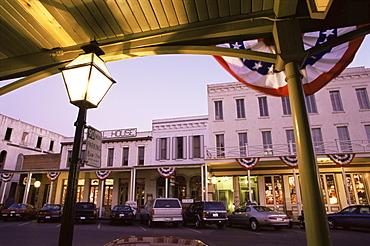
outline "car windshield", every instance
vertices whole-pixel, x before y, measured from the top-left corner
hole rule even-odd
[[[219,202],[209,202],[205,203],[205,206],[204,206],[206,210],[225,210],[225,207],[223,203]]]
[[[56,210],[60,210],[61,206],[59,205],[51,204],[47,204],[43,206],[42,209],[47,209]]]
[[[253,208],[259,212],[266,212],[273,211],[273,210],[267,207],[259,206],[253,206]]]
[[[180,203],[176,200],[157,200],[155,206],[155,208],[180,208]]]
[[[112,211],[126,211],[130,212],[131,210],[132,209],[128,206],[115,206]]]
[[[9,209],[26,209],[27,207],[27,205],[25,204],[14,204],[10,206]]]

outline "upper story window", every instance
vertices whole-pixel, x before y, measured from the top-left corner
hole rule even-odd
[[[21,141],[21,145],[27,145],[27,140],[29,133],[27,132],[23,132]]]
[[[49,151],[53,151],[54,143],[53,139],[52,141],[51,139],[49,146]]]
[[[222,101],[216,101],[214,102],[215,108],[215,120],[223,120],[223,108]]]
[[[190,136],[190,154],[190,158],[204,158],[203,151],[203,145],[204,137],[203,135],[199,135],[197,136]]]
[[[347,126],[338,126],[337,129],[339,139],[340,143],[341,151],[352,151],[352,148],[350,140],[349,132]]]
[[[344,111],[343,107],[339,90],[335,90],[337,91],[331,91],[329,92],[332,105],[333,111],[336,112],[342,112]]]
[[[247,148],[246,150],[247,146],[246,145],[248,144],[247,133],[245,132],[243,133],[238,133],[239,144],[240,152],[240,156],[242,157],[247,156]]]
[[[370,144],[370,125],[365,125],[364,128],[365,126],[365,131],[367,138],[367,139]]]
[[[224,134],[217,134],[215,135],[216,139],[216,145],[217,153],[217,157],[225,157],[225,149]]]
[[[6,158],[7,154],[7,151],[4,150],[0,152],[0,170],[3,170],[4,168]]]
[[[156,155],[156,160],[168,160],[169,158],[169,145],[170,143],[169,138],[158,138],[156,144],[157,144],[156,147],[157,152]]]
[[[370,109],[370,104],[366,88],[358,88],[360,89],[356,89],[356,93],[360,109]]]
[[[10,141],[11,137],[11,136],[13,129],[8,127],[6,130],[5,137],[4,135],[4,140]]]
[[[138,146],[138,165],[144,165],[144,158],[145,152],[145,148],[144,146],[140,146],[139,148]]]
[[[267,97],[260,97],[258,98],[259,106],[260,116],[263,117],[269,116],[267,100]]]
[[[124,166],[128,166],[129,156],[129,147],[123,147],[122,152],[123,152],[122,157],[122,165]]]
[[[305,98],[307,110],[308,113],[318,113],[315,97],[315,95],[313,94],[311,95],[305,97]]]
[[[282,102],[283,114],[284,115],[291,115],[291,110],[289,97],[281,97]]]
[[[175,159],[186,159],[186,137],[174,137],[173,140],[174,147],[173,150],[174,150],[173,157]]]
[[[114,148],[108,148],[108,153],[107,166],[113,166],[114,154]]]
[[[245,118],[246,118],[245,110],[245,106],[244,99],[236,99],[236,105],[237,117],[238,119]]]
[[[80,162],[80,167],[84,167],[87,160],[86,155],[86,150],[81,150],[79,164]]]
[[[72,159],[72,150],[68,150],[67,156],[67,160],[66,167],[70,167]]]
[[[272,147],[272,140],[271,131],[262,131],[262,139],[264,151],[264,155],[267,156],[269,156],[273,154]]]
[[[290,130],[286,130],[286,135],[288,146],[288,150],[290,154],[292,154],[296,153],[296,148],[294,134],[294,130],[288,129]]]
[[[41,148],[42,141],[42,137],[38,137],[37,141],[36,148]]]
[[[312,134],[312,138],[316,153],[324,153],[324,147],[323,138],[321,130],[321,128],[314,128],[311,130]]]

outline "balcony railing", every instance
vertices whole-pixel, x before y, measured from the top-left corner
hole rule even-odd
[[[265,157],[292,156],[296,155],[296,147],[295,143],[289,142],[291,143],[279,144],[257,145],[249,145],[233,147],[210,148],[206,148],[206,159],[250,158],[257,157]],[[314,146],[316,154],[338,154],[361,153],[370,153],[370,140],[349,140],[347,141],[337,140],[334,141],[322,142],[315,142]]]

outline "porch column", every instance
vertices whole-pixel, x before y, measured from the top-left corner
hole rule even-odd
[[[99,194],[98,198],[99,197],[98,201],[99,213],[99,217],[103,217],[103,208],[104,194],[104,190],[105,178],[104,180],[100,180]]]
[[[136,171],[134,167],[131,169],[130,178],[130,184],[129,195],[130,201],[135,201],[135,187],[136,175]]]
[[[29,191],[31,183],[32,174],[30,171],[27,176],[27,180],[25,190],[23,196],[22,204],[23,203],[27,203]]]

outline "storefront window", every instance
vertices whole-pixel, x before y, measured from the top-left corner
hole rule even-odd
[[[76,202],[82,202],[83,200],[84,186],[85,180],[83,179],[79,179],[78,182],[77,193],[76,198]],[[64,204],[66,193],[68,180],[64,180],[63,183],[62,200],[62,204]]]
[[[347,182],[350,194],[350,196],[352,204],[368,204],[368,201],[366,192],[365,187],[363,181],[363,175],[361,174],[347,174]]]
[[[104,197],[103,206],[109,208],[111,208],[112,204],[112,199],[113,189],[114,179],[105,179],[104,190]]]
[[[269,176],[265,177],[265,188],[266,204],[283,204],[284,202],[283,189],[282,176]]]
[[[201,201],[202,197],[202,192],[201,187],[202,189],[201,181],[201,177],[199,176],[195,176],[191,178],[190,181],[191,198],[195,200],[196,201]]]
[[[90,182],[90,187],[89,202],[93,202],[93,203],[97,204],[99,181],[98,179],[91,179]]]
[[[288,178],[289,184],[289,190],[290,194],[291,204],[297,204],[297,201],[296,190],[294,178],[293,176],[289,176]]]
[[[338,197],[337,193],[334,179],[334,175],[320,175],[321,184],[322,186],[322,190],[324,198],[324,203],[326,204],[333,205],[337,205],[338,203]]]
[[[243,205],[250,200],[249,191],[248,177],[246,176],[242,176],[240,177],[239,177],[240,197],[240,205]],[[258,188],[257,176],[252,176],[250,177],[251,187],[251,195],[252,199],[251,202],[254,202],[259,203]]]

